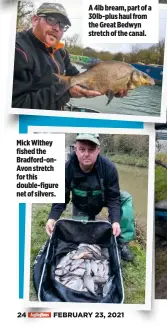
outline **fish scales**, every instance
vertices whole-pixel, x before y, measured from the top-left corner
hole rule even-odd
[[[86,88],[101,92],[102,94],[106,93],[108,89],[110,89],[115,93],[119,92],[120,87],[122,90],[126,86],[130,79],[130,75],[135,69],[131,67],[127,64],[120,62],[119,63],[119,70],[118,68],[118,64],[115,62],[110,61],[112,62],[106,62],[100,63],[85,72],[84,72],[77,76],[71,78],[71,86],[75,85],[79,83],[81,85],[86,87]],[[122,72],[123,69],[123,74]]]
[[[72,259],[76,260],[77,259],[85,258],[89,257],[90,253],[90,252],[84,249],[85,250],[79,250],[78,253],[77,251],[75,255],[73,255]]]
[[[108,281],[108,277],[94,276],[96,277],[93,277],[94,282],[99,284],[103,284],[107,282]]]
[[[70,268],[70,265],[69,265],[67,266],[66,266],[62,268],[58,268],[58,270],[56,267],[55,274],[59,276],[60,276],[64,275],[68,273]]]
[[[57,269],[61,268],[65,266],[69,265],[70,261],[71,263],[70,255],[68,254],[62,258],[57,266]]]
[[[76,259],[75,261],[71,263],[70,271],[72,271],[77,268],[82,266],[83,263],[84,265],[84,259],[77,259],[79,260]]]
[[[98,267],[97,263],[95,262],[97,261],[91,260],[91,270],[93,274],[93,275],[97,275]]]
[[[91,275],[91,265],[90,260],[85,260],[85,265],[86,273],[87,275]]]
[[[86,270],[85,268],[78,268],[72,271],[70,271],[70,275],[76,276],[74,275],[79,276],[83,276]]]
[[[109,278],[108,282],[104,285],[103,290],[103,297],[107,296],[107,295],[110,291],[112,287],[114,276],[113,276]]]
[[[88,249],[87,250],[91,251],[90,250],[94,252],[92,253],[95,253],[99,255],[100,257],[101,253],[101,249],[94,246],[95,245],[90,245],[88,244],[84,246]]]
[[[88,275],[85,274],[83,277],[84,284],[87,289],[93,294],[96,295],[95,290],[95,284],[92,276]]]
[[[97,273],[99,277],[103,277],[104,273],[103,270],[104,272],[103,268],[103,264],[101,263],[98,264],[98,269]]]
[[[69,281],[66,285],[66,286],[71,288],[75,290],[77,290],[81,287],[82,287],[83,282],[82,281],[80,278],[76,278],[74,279]]]

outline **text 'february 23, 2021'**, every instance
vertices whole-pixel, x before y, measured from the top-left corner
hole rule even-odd
[[[84,15],[83,24],[83,42],[87,41],[91,43],[123,43],[121,42],[128,43],[158,43],[158,4],[157,0],[147,0],[149,1],[141,0],[128,0],[125,4],[124,1],[118,0],[114,2],[107,0],[101,3],[96,0],[90,0],[92,1],[85,0],[83,3],[83,11]]]
[[[64,202],[65,198],[65,136],[62,134],[55,134],[49,135],[45,134],[31,135],[23,135],[18,137],[16,141],[16,197],[19,202],[41,203]]]

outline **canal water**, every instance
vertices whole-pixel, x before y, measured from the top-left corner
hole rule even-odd
[[[124,115],[147,116],[155,116],[159,117],[161,109],[161,97],[162,87],[158,85],[151,86],[141,87],[134,90],[129,91],[127,97],[119,98],[113,98],[109,105],[106,106],[107,100],[107,96],[102,96],[90,99],[83,98],[77,99],[70,99],[70,104],[82,107],[87,107],[98,110],[101,113],[119,114]],[[84,72],[80,65],[74,64],[80,72]]]
[[[146,228],[147,220],[147,208],[148,186],[148,169],[146,168],[142,168],[133,166],[118,164],[117,163],[115,164],[118,170],[120,187],[121,190],[129,192],[132,196],[133,200],[135,217],[140,222],[143,227],[145,226]]]

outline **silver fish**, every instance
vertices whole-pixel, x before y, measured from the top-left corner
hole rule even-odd
[[[96,244],[81,243],[80,243],[78,247],[79,248],[84,247],[82,248],[88,247],[92,249],[94,249],[94,248],[100,251],[101,253],[101,249],[100,246],[99,246]]]
[[[70,271],[70,275],[75,276],[81,276],[82,277],[85,273],[86,269],[82,268],[78,268],[72,271]]]
[[[109,276],[109,262],[106,260],[104,260],[103,263],[103,267],[104,275],[102,276]]]
[[[84,264],[84,259],[77,259],[79,260],[75,259],[77,260],[73,260],[73,263],[71,260],[72,264],[70,270],[71,271],[72,271],[77,268],[80,267],[82,267],[83,262]]]
[[[84,250],[80,252],[75,254],[72,258],[73,260],[82,259],[80,258],[85,258],[89,257],[90,253],[89,251],[85,250]]]
[[[59,276],[55,276],[55,280],[58,280],[56,281],[61,282],[60,277]]]
[[[76,250],[71,251],[65,256],[61,259],[55,271],[55,279],[67,287],[79,291],[89,292],[95,295],[99,295],[99,287],[102,288],[102,292],[105,285],[104,294],[108,291],[109,274],[109,263],[107,259],[108,252],[105,248],[101,249],[98,245],[91,244],[81,243]]]
[[[87,260],[86,258],[85,263],[86,274],[89,275],[91,274],[91,267],[90,260]]]
[[[81,243],[82,247],[84,247],[89,251],[90,251],[94,254],[96,254],[100,256],[101,256],[101,248],[97,245],[87,244]]]
[[[70,253],[69,253],[63,257],[60,261],[56,268],[58,268],[56,269],[62,268],[70,264],[71,262]]]
[[[98,267],[97,263],[95,262],[97,261],[91,260],[90,264],[91,266],[91,270],[93,274],[93,275],[97,275]]]
[[[92,294],[96,295],[96,293],[94,287],[94,282],[93,277],[89,276],[91,275],[86,275],[86,273],[83,277],[84,285]]]
[[[56,268],[55,273],[56,275],[61,276],[62,276],[68,273],[70,268],[70,265],[67,265],[69,266],[65,266],[64,268]]]
[[[97,274],[99,277],[103,277],[104,273],[103,264],[100,262],[98,265],[98,269]]]
[[[66,286],[67,287],[71,288],[78,291],[78,289],[79,289],[83,286],[83,282],[81,278],[76,278],[78,277],[74,278],[67,283]]]
[[[82,285],[78,291],[84,292],[88,292],[88,291],[86,287],[85,288],[83,283]]]
[[[107,296],[107,295],[111,290],[113,284],[113,280],[115,276],[111,276],[113,277],[110,277],[109,281],[104,285],[103,290],[103,297]]]
[[[64,284],[65,286],[72,278],[72,276],[63,276],[61,277],[60,278],[60,282]]]
[[[107,282],[108,280],[108,276],[106,277],[96,276],[94,277],[93,278],[94,282],[99,284],[103,284]]]
[[[109,252],[107,248],[102,248],[101,251],[102,256],[103,256],[107,259],[109,259]]]

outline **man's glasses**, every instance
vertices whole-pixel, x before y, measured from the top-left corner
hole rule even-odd
[[[67,31],[68,27],[69,29],[69,26],[60,21],[55,17],[42,14],[41,14],[37,16],[42,17],[43,17],[50,26],[53,26],[58,24],[59,25],[59,29],[64,32]]]

